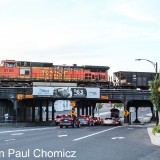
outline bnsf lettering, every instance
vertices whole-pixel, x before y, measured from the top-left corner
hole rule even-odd
[[[12,69],[4,69],[4,72],[14,72],[14,70]]]

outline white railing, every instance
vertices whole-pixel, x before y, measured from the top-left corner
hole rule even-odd
[[[0,123],[6,123],[6,124],[10,123],[14,123],[14,121],[15,121],[13,116],[8,116],[8,118],[5,116],[0,116]]]

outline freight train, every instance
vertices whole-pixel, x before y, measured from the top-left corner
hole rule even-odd
[[[109,81],[108,70],[111,68],[107,66],[94,66],[90,65],[78,66],[75,64],[71,66],[65,65],[53,65],[53,63],[39,62],[20,61],[10,60],[3,60],[1,61],[0,72],[0,86],[10,87],[11,86],[32,86],[34,82],[56,82],[60,83],[63,82],[72,83],[76,83],[78,87],[79,86],[93,86],[104,87],[108,87],[110,83]]]
[[[135,88],[144,89],[149,89],[149,82],[154,79],[156,73],[148,72],[137,72],[125,71],[113,72],[113,78],[109,76],[108,72],[110,68],[109,66],[94,66],[90,65],[78,66],[75,64],[71,66],[67,65],[54,65],[53,63],[39,62],[20,61],[10,60],[2,60],[0,67],[0,86],[8,87],[25,86],[44,85],[53,86],[61,84],[74,86],[81,87],[98,87],[102,88],[121,89],[137,89]]]
[[[124,71],[120,71],[118,72],[114,72],[113,78],[114,82],[114,88],[129,89],[136,89],[147,90],[149,89],[149,85],[150,81],[154,80],[154,79],[156,75],[155,73],[151,72],[138,72]]]

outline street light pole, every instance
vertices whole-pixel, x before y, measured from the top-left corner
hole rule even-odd
[[[156,75],[155,78],[156,80],[158,77],[158,66],[157,62],[155,63],[147,59],[136,59],[134,60],[139,61],[144,60],[149,62],[154,66]],[[156,125],[158,125],[159,121],[158,110],[156,108]]]

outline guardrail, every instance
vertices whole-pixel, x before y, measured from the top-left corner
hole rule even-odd
[[[6,123],[6,124],[10,123],[14,123],[15,121],[14,117],[12,116],[8,116],[8,118],[5,117],[7,116],[0,116],[0,123]]]

